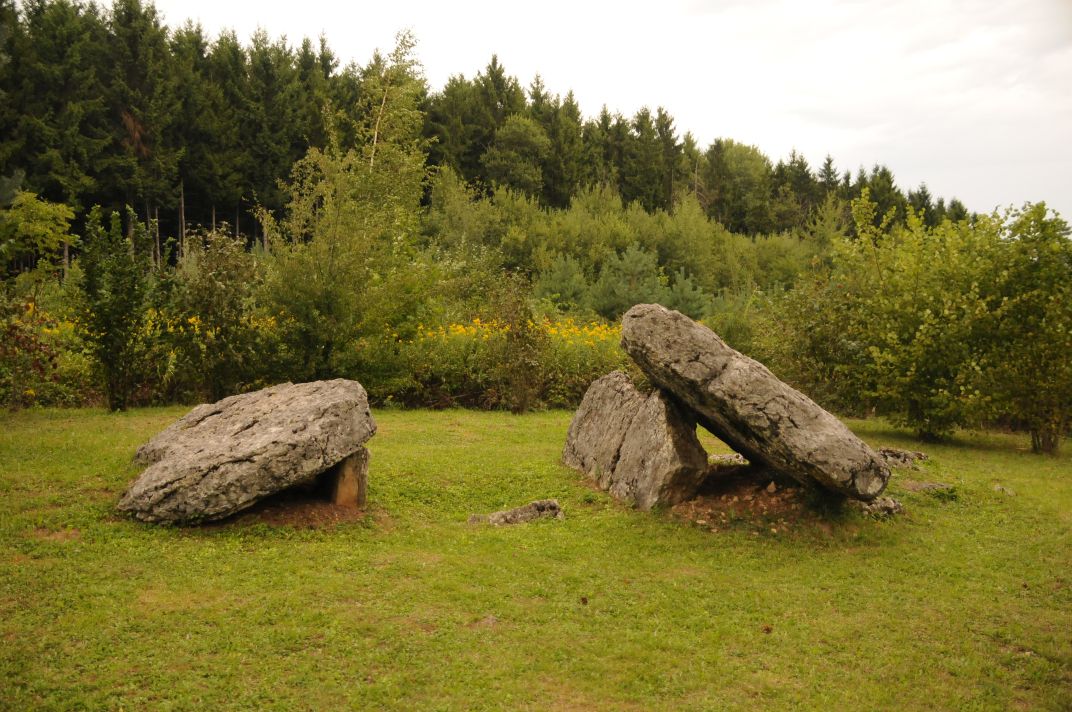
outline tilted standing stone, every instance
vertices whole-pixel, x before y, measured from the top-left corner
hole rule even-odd
[[[622,346],[653,382],[670,392],[695,413],[700,423],[753,463],[761,463],[805,483],[815,483],[857,499],[872,500],[882,492],[891,474],[886,462],[836,418],[802,394],[778,379],[763,365],[729,347],[714,332],[682,314],[657,305],[645,304],[632,307],[623,317]]]
[[[694,495],[706,474],[707,457],[696,436],[695,423],[665,394],[658,391],[645,395],[636,389],[625,373],[616,370],[592,383],[571,423],[563,456],[564,464],[589,474],[599,487],[618,499],[634,502],[639,509],[647,510],[658,503],[672,505]]]
[[[613,472],[626,434],[636,414],[646,398],[638,391],[624,372],[615,371],[593,382],[589,387],[569,427],[563,458],[564,464],[589,475],[602,490],[609,489]]]
[[[340,379],[292,385],[288,383],[198,406],[140,448],[134,461],[148,466],[122,496],[117,508],[143,521],[167,523],[206,521],[223,518],[249,507],[262,498],[291,487],[311,484],[323,473],[346,460],[342,469],[345,480],[335,484],[335,498],[356,504],[362,496],[369,455],[363,444],[376,433],[376,426],[369,409],[366,392],[357,381]]]

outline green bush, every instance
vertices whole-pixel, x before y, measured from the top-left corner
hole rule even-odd
[[[363,382],[374,403],[440,408],[459,406],[520,411],[543,407],[572,408],[578,404],[591,381],[613,370],[629,368],[629,359],[619,346],[620,328],[601,322],[577,323],[571,318],[526,320],[520,327],[523,336],[517,337],[519,327],[500,320],[486,320],[476,317],[468,321],[421,327],[411,340],[388,335],[358,341],[352,373],[347,374]]]

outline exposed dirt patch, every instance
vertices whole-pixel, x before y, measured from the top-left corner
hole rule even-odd
[[[227,607],[233,597],[230,593],[217,589],[175,590],[156,585],[138,591],[137,602],[142,611],[163,614],[199,610],[217,610]]]
[[[316,491],[306,491],[295,489],[278,493],[259,502],[250,508],[221,521],[206,524],[201,528],[244,526],[259,523],[280,527],[290,527],[302,529],[317,529],[330,528],[343,524],[362,521],[371,515],[368,509],[334,504]]]
[[[401,619],[404,626],[410,629],[425,635],[433,635],[438,629],[437,625],[432,621],[420,618],[415,614]]]
[[[117,499],[119,493],[113,489],[102,487],[97,488],[91,488],[83,490],[82,494],[88,498],[96,500],[112,500]]]
[[[488,628],[496,627],[500,621],[495,615],[489,615],[482,618],[471,622],[467,624],[467,627],[471,629]]]
[[[36,539],[61,542],[74,541],[81,539],[81,532],[76,528],[67,528],[59,530],[52,530],[45,527],[38,527],[33,530],[33,535]]]
[[[830,531],[823,508],[817,501],[814,493],[781,478],[773,479],[770,473],[758,468],[733,467],[721,472],[716,471],[705,482],[696,497],[672,507],[671,512],[673,516],[716,532],[732,528],[744,528],[776,534],[783,533],[804,523],[811,527]]]
[[[941,501],[954,501],[959,499],[958,491],[956,487],[949,484],[938,482],[929,482],[906,479],[898,481],[899,486],[908,492],[924,494]]]

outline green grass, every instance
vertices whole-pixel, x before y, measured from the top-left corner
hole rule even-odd
[[[117,518],[111,507],[136,470],[129,462],[135,447],[184,412],[174,407],[115,415],[94,411],[25,412],[0,416],[0,709],[789,709],[1069,709],[1072,699],[1072,459],[1031,456],[1022,437],[987,434],[925,449],[933,456],[922,472],[897,475],[953,483],[958,497],[950,501],[890,486],[908,513],[888,522],[850,514],[825,526],[805,525],[774,536],[742,526],[715,533],[659,515],[635,512],[594,491],[557,461],[570,417],[565,411],[523,416],[459,411],[377,413],[380,431],[371,443],[370,500],[375,511],[367,520],[324,531],[255,524],[199,530],[155,527]],[[500,529],[467,526],[465,517],[546,497],[558,497],[568,518]],[[877,422],[853,422],[852,426],[873,444],[916,446],[906,435]]]

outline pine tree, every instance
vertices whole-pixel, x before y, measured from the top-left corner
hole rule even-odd
[[[330,79],[337,66],[337,61],[327,45],[325,37],[320,36],[319,52],[314,51],[312,42],[307,38],[303,39],[302,43],[295,56],[299,91],[296,98],[295,117],[297,124],[296,131],[303,138],[306,145],[322,148],[326,145],[326,131],[324,120],[330,96]]]
[[[772,167],[769,158],[755,147],[738,143],[730,139],[717,139],[709,148],[706,154],[707,172],[704,179],[710,196],[709,215],[731,231],[752,235],[771,232],[775,223],[771,208]]]
[[[26,4],[24,27],[12,40],[16,50],[7,69],[9,105],[15,115],[10,121],[11,132],[6,135],[4,157],[9,166],[25,171],[25,185],[49,201],[66,203],[79,211],[84,200],[96,198],[109,187],[100,185],[97,163],[113,143],[102,81],[107,65],[101,51],[107,46],[104,23],[94,6],[83,6],[63,1],[47,2],[43,0]]]
[[[572,197],[582,184],[585,171],[585,150],[581,112],[574,96],[570,91],[562,101],[556,97],[551,106],[550,124],[548,131],[551,147],[544,164],[544,182],[543,195],[545,204],[554,207],[566,207]]]
[[[210,50],[206,69],[209,85],[219,92],[221,100],[213,114],[213,135],[216,142],[212,149],[217,157],[211,177],[211,203],[208,207],[208,222],[214,230],[218,221],[227,221],[239,213],[242,199],[252,195],[252,157],[247,145],[251,138],[243,129],[243,117],[252,112],[247,69],[247,53],[232,31],[222,33],[217,37]]]
[[[114,200],[145,207],[145,221],[155,216],[161,205],[173,206],[177,202],[178,168],[183,150],[177,143],[175,133],[180,106],[173,60],[168,44],[168,33],[152,5],[143,5],[140,0],[115,0],[108,17],[110,76],[108,94],[113,114],[116,152],[105,162],[113,187],[123,192]],[[160,247],[157,243],[156,254],[160,258]]]
[[[583,152],[585,168],[582,172],[581,185],[596,185],[613,186],[617,191],[618,181],[617,154],[614,132],[615,119],[604,104],[597,119],[586,121],[582,130]]]
[[[278,184],[279,178],[287,174],[294,163],[306,153],[308,144],[299,127],[301,88],[293,54],[283,39],[272,41],[262,29],[254,34],[248,52],[248,111],[240,115],[240,124],[245,145],[251,162],[248,176],[252,196],[259,205],[272,211],[278,211],[285,201]]]
[[[655,126],[657,138],[660,148],[660,158],[658,166],[661,177],[659,191],[656,195],[655,207],[666,210],[670,209],[673,203],[676,187],[676,182],[681,180],[682,166],[682,145],[678,142],[673,118],[660,106],[656,111]]]
[[[623,200],[627,203],[638,202],[648,211],[662,207],[661,198],[664,188],[662,177],[662,148],[651,111],[645,107],[638,110],[631,123],[629,132],[623,139],[623,159],[620,165],[620,188]]]
[[[499,61],[497,55],[493,55],[484,72],[477,75],[473,83],[473,99],[472,112],[467,116],[471,127],[466,142],[466,151],[462,158],[461,167],[462,174],[469,180],[489,184],[480,159],[494,141],[496,133],[510,116],[523,113],[527,107],[524,92],[516,78],[508,76]]]
[[[831,156],[827,154],[817,176],[818,182],[825,194],[837,191],[840,181],[840,177],[834,165],[834,162]]]
[[[481,159],[487,179],[492,185],[514,189],[537,198],[542,191],[544,184],[542,168],[551,150],[552,145],[545,132],[534,120],[520,114],[508,118],[496,133],[494,141]]]
[[[607,319],[617,319],[632,306],[639,303],[665,303],[669,293],[662,278],[655,256],[635,243],[620,254],[612,253],[604,262],[598,279],[591,289],[589,298],[591,308]]]
[[[588,286],[583,268],[579,261],[568,255],[556,254],[549,267],[540,273],[533,286],[533,295],[538,299],[544,299],[552,303],[562,312],[574,311],[585,305],[588,299]]]
[[[932,197],[925,183],[921,183],[917,190],[909,190],[907,198],[908,206],[914,211],[921,216],[926,227],[933,227],[937,225],[939,221],[935,206],[933,202]]]

